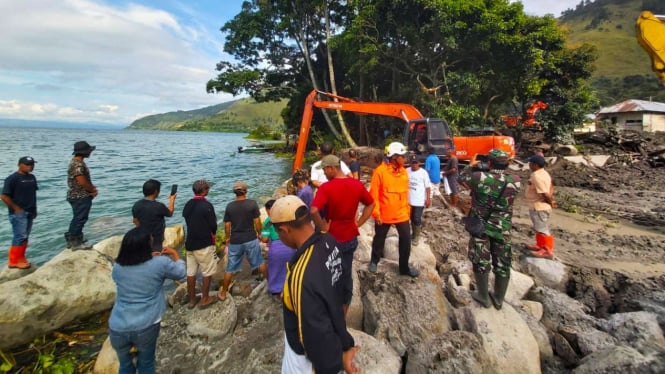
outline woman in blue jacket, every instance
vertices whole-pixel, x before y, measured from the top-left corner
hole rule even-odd
[[[163,292],[163,284],[166,279],[183,279],[186,275],[186,265],[173,248],[165,247],[161,252],[153,252],[151,247],[152,239],[150,233],[135,227],[124,235],[119,253],[112,271],[112,276],[117,288],[117,296],[109,319],[110,341],[117,353],[120,365],[119,374],[155,373],[155,353],[161,318],[165,310],[166,304]],[[136,366],[134,364],[129,350],[135,345],[138,351]]]

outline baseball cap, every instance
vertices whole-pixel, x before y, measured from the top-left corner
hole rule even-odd
[[[529,163],[531,163],[541,166],[539,167],[544,167],[545,165],[545,160],[543,156],[538,155],[534,155],[529,158]]]
[[[36,162],[32,157],[28,156],[23,156],[25,157],[21,157],[18,162],[20,164],[30,165],[34,165]]]
[[[301,207],[306,207],[305,203],[301,199],[294,195],[287,195],[276,200],[271,209],[270,210],[270,219],[272,223],[282,223],[289,222],[297,220],[296,211]]]
[[[92,146],[88,143],[85,141],[79,141],[74,144],[74,150],[73,154],[89,154],[96,149],[96,146]]]
[[[322,169],[326,167],[339,167],[340,165],[340,160],[337,156],[333,155],[325,155],[321,160],[321,162],[317,169]]]
[[[233,191],[239,190],[246,191],[247,191],[248,187],[246,183],[243,181],[235,181],[233,184]]]

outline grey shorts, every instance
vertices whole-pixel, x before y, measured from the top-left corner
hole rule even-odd
[[[550,235],[550,232],[548,224],[551,212],[550,210],[540,210],[530,209],[529,214],[535,231],[541,233],[545,235]]]

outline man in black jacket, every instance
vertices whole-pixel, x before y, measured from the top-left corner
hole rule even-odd
[[[281,373],[337,373],[343,370],[347,373],[356,373],[360,370],[353,363],[353,359],[359,347],[355,345],[354,339],[347,330],[342,305],[341,284],[338,284],[342,274],[341,254],[332,235],[315,232],[312,223],[312,217],[306,205],[297,196],[289,195],[276,200],[271,210],[270,218],[282,241],[289,247],[297,248],[297,252],[287,265],[287,275],[283,292],[283,313],[286,341]]]

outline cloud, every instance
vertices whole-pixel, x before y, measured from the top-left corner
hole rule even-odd
[[[200,27],[190,27],[175,15],[162,10],[134,4],[121,7],[88,0],[25,0],[21,1],[0,1],[0,14],[4,15],[0,27],[3,43],[0,53],[0,77],[12,77],[11,81],[0,79],[0,115],[23,114],[20,118],[39,119],[39,115],[58,115],[70,120],[95,120],[129,124],[137,113],[170,111],[180,109],[192,109],[215,104],[230,99],[228,95],[210,95],[205,92],[205,82],[215,76],[214,68],[219,56],[207,55],[197,43],[203,31]]]

